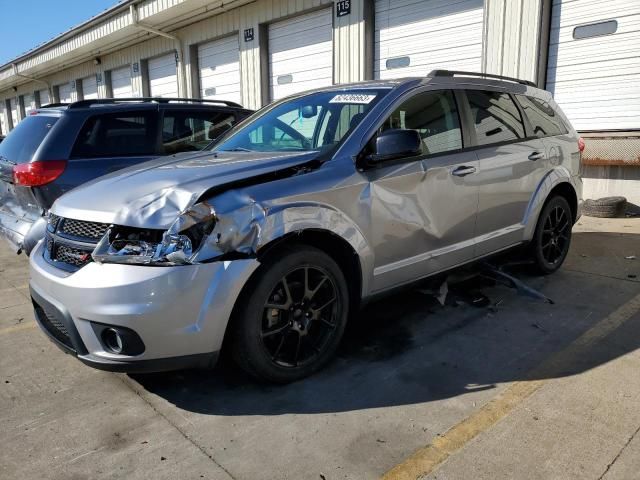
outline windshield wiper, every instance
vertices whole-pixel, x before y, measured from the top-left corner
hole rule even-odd
[[[229,152],[254,152],[254,150],[247,149],[242,147],[234,147],[236,148],[222,150],[220,151]]]

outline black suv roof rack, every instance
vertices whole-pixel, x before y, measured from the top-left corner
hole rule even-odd
[[[40,109],[41,109],[61,107],[67,106],[70,104],[68,103],[63,103],[60,102],[56,103],[51,103],[43,105],[40,107],[37,108]]]
[[[461,71],[441,70],[434,70],[427,76],[432,77],[452,77],[457,75],[464,76],[480,77],[484,78],[495,79],[510,81],[529,86],[538,87],[534,82],[511,77],[494,74],[485,73],[477,72]]]
[[[243,108],[240,104],[234,102],[222,100],[213,100],[203,99],[185,98],[163,97],[133,97],[129,98],[119,98],[99,99],[83,100],[74,102],[69,105],[70,109],[82,108],[94,105],[104,105],[120,103],[141,102],[151,102],[159,103],[182,102],[205,103],[219,104],[230,107]]]

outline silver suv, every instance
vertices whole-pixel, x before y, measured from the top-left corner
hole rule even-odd
[[[286,383],[307,376],[325,364],[335,352],[350,314],[371,298],[386,291],[526,243],[532,264],[544,275],[558,270],[568,253],[572,227],[580,213],[582,183],[578,173],[583,144],[549,93],[523,81],[465,72],[434,71],[428,77],[339,85],[296,95],[267,106],[224,135],[210,151],[164,157],[114,173],[80,187],[58,199],[51,208],[46,236],[31,256],[31,293],[39,325],[59,346],[93,367],[116,371],[151,371],[212,365],[224,345],[243,368],[260,379]]]

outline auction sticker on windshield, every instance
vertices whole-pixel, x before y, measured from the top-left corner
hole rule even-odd
[[[338,94],[331,99],[328,103],[336,103],[359,104],[368,104],[375,99],[376,95],[374,94]]]

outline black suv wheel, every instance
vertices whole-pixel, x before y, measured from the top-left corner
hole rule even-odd
[[[548,200],[540,214],[531,246],[533,260],[536,271],[542,274],[549,274],[558,270],[564,261],[569,251],[573,222],[571,209],[566,199],[561,196],[554,196]]]
[[[245,294],[239,299],[233,319],[232,354],[237,364],[251,375],[270,382],[286,383],[301,379],[313,373],[329,361],[334,354],[343,334],[347,319],[349,303],[348,291],[343,273],[334,260],[322,251],[308,246],[294,246],[279,251],[264,262],[245,289]]]

